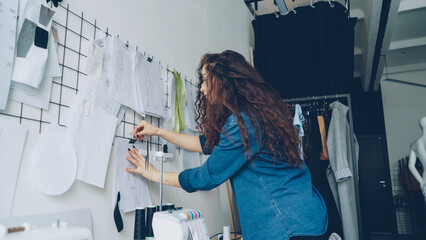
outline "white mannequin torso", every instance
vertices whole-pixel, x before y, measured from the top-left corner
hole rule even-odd
[[[420,174],[417,170],[415,166],[416,160],[418,158],[422,164],[423,168],[426,168],[426,117],[422,117],[420,120],[420,127],[422,128],[423,132],[423,133],[421,137],[411,144],[410,150],[409,161],[408,165],[409,169],[413,175],[420,184],[421,189],[426,201],[426,171],[423,171],[423,176],[420,176]]]

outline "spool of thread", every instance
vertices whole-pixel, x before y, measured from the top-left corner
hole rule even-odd
[[[164,205],[163,204],[161,212],[162,211],[166,211],[166,205]],[[156,210],[158,213],[160,211],[160,207],[161,206],[157,205]]]
[[[228,240],[232,239],[230,237],[230,227],[225,225],[224,227],[223,225],[223,240]]]
[[[134,234],[134,240],[144,240],[146,236],[146,232],[145,215],[145,209],[136,209],[135,215]]]
[[[148,239],[150,237],[154,237],[152,226],[152,224],[153,216],[156,211],[156,206],[148,206],[146,210],[147,214],[146,223],[146,239]]]
[[[174,204],[170,203],[166,203],[168,204],[162,206],[162,210],[161,211],[168,211],[166,210],[170,209],[174,208]],[[159,210],[160,211],[160,207],[158,204],[156,209],[158,213]]]
[[[173,209],[175,206],[173,203],[167,203],[165,206],[165,210]]]

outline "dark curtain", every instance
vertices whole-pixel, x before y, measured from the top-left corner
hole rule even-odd
[[[329,95],[330,94],[349,93],[350,82],[353,78],[354,38],[354,29],[356,18],[349,18],[345,7],[337,3],[332,7],[326,2],[317,2],[314,9],[309,6],[297,8],[295,14],[291,11],[288,15],[277,17],[273,14],[259,16],[252,22],[255,33],[255,49],[254,56],[255,66],[265,80],[271,83],[281,94],[283,98]]]

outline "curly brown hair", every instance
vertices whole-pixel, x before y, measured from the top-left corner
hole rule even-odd
[[[248,156],[248,150],[249,142],[248,135],[241,112],[244,112],[251,120],[256,130],[257,142],[260,142],[259,135],[260,129],[263,141],[266,141],[267,149],[273,152],[278,159],[284,159],[283,154],[286,156],[285,161],[301,166],[301,153],[299,147],[301,143],[298,133],[294,126],[290,112],[278,92],[272,88],[272,86],[261,77],[254,67],[249,64],[241,54],[230,50],[218,54],[205,54],[200,63],[198,70],[198,76],[199,78],[196,105],[196,117],[197,127],[200,132],[206,136],[206,147],[211,149],[219,143],[220,137],[224,123],[233,112],[236,116],[243,142],[245,155]],[[203,82],[202,70],[205,65],[205,70],[208,74],[205,78],[208,90],[209,101],[200,90]]]

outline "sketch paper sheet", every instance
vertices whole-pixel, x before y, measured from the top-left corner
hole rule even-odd
[[[73,146],[77,159],[77,179],[96,186],[103,188],[113,140],[116,127],[117,120],[116,116],[111,114],[89,102],[86,104],[84,97],[77,95],[76,99],[71,107],[68,124],[69,130],[69,136],[72,138]]]
[[[87,83],[87,84],[91,85],[91,89],[95,92],[95,106],[99,107],[116,117],[119,112],[121,104],[114,101],[109,97],[109,93],[111,86],[111,77],[112,61],[112,57],[113,37],[106,37],[108,38],[97,39],[94,43],[103,50],[103,57],[102,72],[100,80],[93,76],[88,75],[85,79],[82,80],[83,84]]]
[[[166,71],[167,87],[167,91],[166,91],[169,97],[167,99],[167,105],[169,108],[170,110],[172,107],[172,94],[174,91],[172,90],[175,84],[173,84],[174,80],[174,74],[171,72],[167,70]],[[171,111],[169,111],[168,117],[171,117],[172,115]]]
[[[50,31],[54,11],[46,6],[41,4],[38,0],[28,0],[23,14],[20,18],[18,25],[19,30],[16,50],[16,54],[12,77],[13,81],[29,85],[35,88],[38,88],[43,76],[48,54],[48,50],[47,48],[49,40],[48,36]]]
[[[50,34],[49,45],[48,58],[47,60],[43,78],[38,89],[25,84],[16,82],[13,81],[10,88],[9,98],[13,100],[27,104],[38,108],[42,108],[48,110],[51,94],[52,82],[54,77],[61,77],[57,53],[57,44],[53,40],[52,34]]]
[[[172,103],[171,99],[172,97],[172,93],[171,89],[172,89],[173,74],[166,69],[162,72],[162,79],[164,79],[165,80],[163,84],[166,93],[164,96],[164,104],[165,102],[164,113],[165,117],[162,119],[164,120],[160,122],[160,127],[167,130],[172,131],[173,131],[172,107]],[[167,144],[169,150],[175,149],[173,144],[172,144],[161,138],[160,139],[160,144]]]
[[[14,196],[17,183],[20,166],[27,133],[27,128],[24,126],[16,124],[17,125],[1,125],[0,128],[0,199],[0,218],[6,218],[11,216],[11,213]]]
[[[167,97],[167,105],[168,107],[165,114],[166,115],[166,119],[173,119],[173,113],[174,105],[172,101],[173,98],[174,100],[175,95],[174,95],[175,93],[176,92],[171,90],[175,88],[173,87],[176,87],[174,81],[174,75],[172,72],[168,71],[166,71],[167,87],[166,91],[169,97]],[[173,124],[172,122],[170,126],[173,128]]]
[[[193,131],[197,131],[196,127],[195,116],[195,108],[196,94],[197,88],[193,85],[190,83],[184,80],[184,84],[186,93],[187,100],[187,104],[184,110],[185,118],[185,126],[189,128],[189,129]]]
[[[109,90],[109,97],[115,101],[130,108],[135,110],[136,112],[141,113],[140,109],[136,107],[137,98],[136,94],[134,73],[135,67],[135,61],[136,51],[130,50],[130,48],[128,47],[117,38],[114,38],[113,43],[112,57],[111,61],[112,65],[111,74],[111,86]]]
[[[4,110],[6,106],[12,75],[14,57],[16,34],[17,27],[18,5],[18,1],[0,0],[0,55],[0,110]]]
[[[153,60],[150,63],[147,59],[143,54],[137,52],[136,57],[136,63],[135,70],[136,86],[137,92],[139,96],[138,100],[142,105],[144,113],[158,117],[164,117],[163,93],[162,89],[161,76],[161,67],[159,63]]]
[[[124,157],[128,154],[127,149],[132,147],[132,144],[128,144],[128,140],[116,138],[114,145],[115,145],[115,155],[114,153],[116,184],[116,192],[120,191],[121,201],[120,199],[119,205],[120,209],[124,212],[128,212],[133,211],[137,208],[144,208],[152,204],[150,195],[148,187],[148,183],[146,179],[138,174],[129,173],[124,168],[135,168],[135,166]],[[136,141],[135,146],[139,149],[141,148],[142,144]]]
[[[123,119],[124,119],[124,116],[127,111],[127,107],[123,105],[120,108],[120,109],[117,115],[117,125],[116,123],[117,127],[118,127]]]
[[[31,161],[29,165],[31,170],[28,174],[30,182],[40,191],[48,195],[60,195],[67,191],[72,185],[75,179],[77,168],[77,161],[73,146],[72,139],[68,135],[68,130],[64,127],[52,123],[43,133],[31,153]]]
[[[103,60],[103,49],[97,45],[92,42],[89,42],[85,71],[87,74],[95,76],[99,78],[101,77]]]
[[[79,102],[78,106],[85,109],[85,115],[89,117],[89,114],[95,107],[103,110],[114,116],[118,116],[121,105],[112,100],[108,96],[108,91],[109,87],[107,83],[103,82],[103,79],[99,79],[94,76],[87,75],[82,77],[79,83],[79,91],[76,99],[79,99]]]

